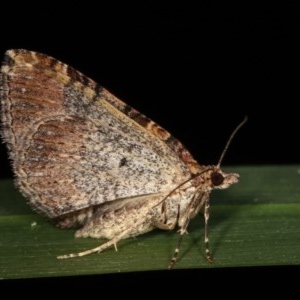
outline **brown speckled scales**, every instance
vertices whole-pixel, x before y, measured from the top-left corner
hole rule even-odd
[[[208,210],[209,193],[214,188],[226,188],[237,181],[238,174],[224,174],[217,166],[200,166],[182,144],[162,128],[137,111],[118,99],[109,92],[76,70],[46,55],[25,50],[8,50],[5,55],[0,77],[2,136],[7,145],[16,178],[16,185],[28,200],[34,209],[58,221],[61,227],[81,226],[75,236],[103,237],[110,240],[99,252],[123,238],[140,234],[156,228],[172,229],[178,224],[184,234],[189,220],[206,204]]]

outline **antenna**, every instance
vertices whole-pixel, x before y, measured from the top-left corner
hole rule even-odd
[[[229,147],[229,145],[230,145],[233,138],[242,126],[247,122],[248,118],[249,117],[245,116],[244,120],[237,126],[230,136],[220,157],[219,161],[217,165],[217,167],[220,167],[222,161]]]

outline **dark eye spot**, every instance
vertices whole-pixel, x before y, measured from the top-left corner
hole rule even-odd
[[[218,186],[222,184],[224,180],[224,177],[222,176],[223,175],[217,172],[212,172],[211,175],[211,179],[212,183],[214,186]]]

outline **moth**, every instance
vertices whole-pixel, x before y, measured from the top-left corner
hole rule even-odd
[[[220,167],[221,161],[233,136],[246,120],[237,127],[231,136],[217,165],[201,166],[183,145],[168,132],[139,112],[120,100],[104,88],[73,68],[45,54],[20,49],[6,51],[1,70],[0,85],[2,138],[6,142],[15,177],[15,185],[27,199],[34,210],[45,215],[54,221],[60,228],[77,228],[76,237],[104,238],[108,241],[96,248],[85,251],[59,256],[60,259],[82,256],[96,252],[100,252],[111,246],[117,248],[117,244],[120,240],[143,234],[157,228],[169,230],[179,227],[179,241],[168,267],[172,268],[177,260],[180,244],[190,222],[203,208],[205,224],[205,247],[207,261],[212,261],[209,246],[208,229],[210,194],[213,189],[225,189],[237,182],[239,175],[234,173],[225,174]]]

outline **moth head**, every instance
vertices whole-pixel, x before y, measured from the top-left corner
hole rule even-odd
[[[204,176],[204,180],[207,186],[208,186],[212,189],[225,189],[229,187],[231,185],[238,182],[239,175],[235,173],[229,173],[227,174],[222,171],[220,167],[222,161],[233,138],[241,127],[246,123],[247,119],[247,117],[245,117],[243,121],[237,126],[230,136],[220,157],[218,164],[215,166],[211,166],[201,172],[199,175],[203,174]]]
[[[192,179],[193,185],[207,191],[211,191],[213,189],[225,189],[234,184],[238,182],[239,175],[236,173],[226,173],[221,170],[218,166],[207,166],[199,173],[195,175]]]
[[[225,189],[229,187],[231,185],[238,182],[239,175],[235,173],[224,173],[220,168],[216,167],[208,171],[208,177],[207,179],[210,183],[211,188],[220,189]]]
[[[211,188],[223,189],[227,188],[231,185],[238,182],[239,175],[235,173],[229,173],[227,174],[223,172],[220,168],[221,163],[233,138],[241,127],[247,122],[247,117],[245,117],[243,121],[237,126],[230,136],[221,155],[218,163],[217,166],[213,167],[210,169],[208,169],[210,184]]]

